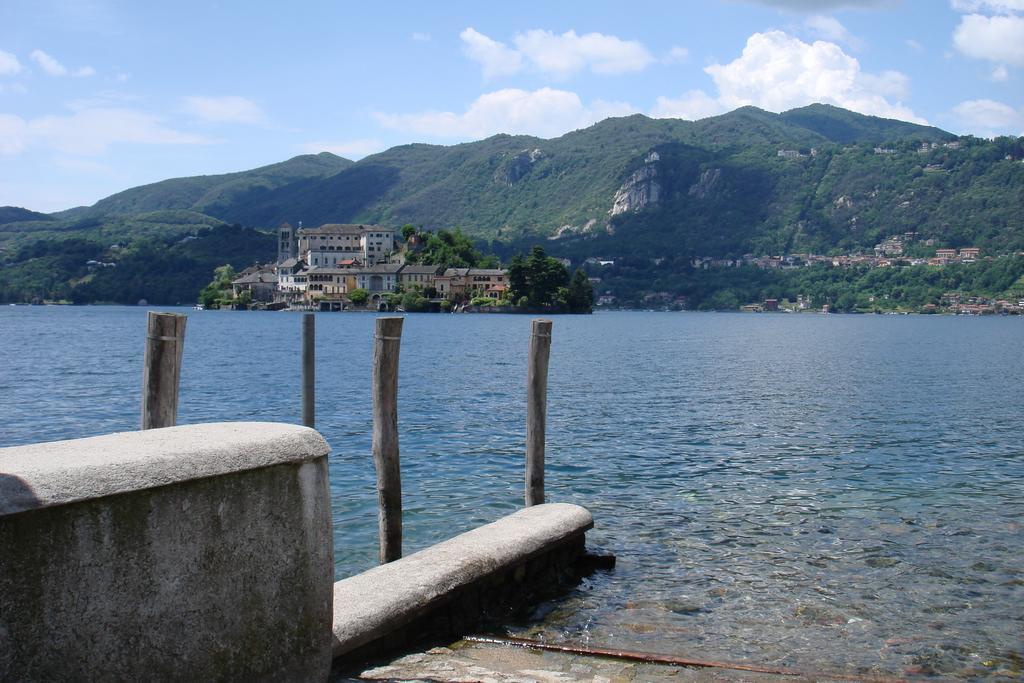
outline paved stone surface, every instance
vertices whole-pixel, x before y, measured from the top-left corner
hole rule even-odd
[[[426,652],[410,654],[334,679],[336,683],[347,681],[428,681],[450,683],[565,683],[576,682],[599,683],[682,681],[708,682],[727,681],[810,681],[801,677],[772,675],[722,669],[679,667],[638,663],[608,658],[588,657],[461,641],[449,647],[434,648]]]
[[[334,656],[338,657],[400,628],[426,612],[438,601],[455,591],[466,587],[499,571],[515,566],[549,550],[592,527],[594,519],[586,509],[572,504],[545,504],[522,509],[495,522],[470,531],[411,555],[338,582],[334,585]]]
[[[300,463],[327,455],[330,449],[321,435],[311,428],[277,423],[241,422],[181,426],[140,432],[127,432],[74,440],[52,442],[0,449],[0,516],[193,480],[287,463]]]

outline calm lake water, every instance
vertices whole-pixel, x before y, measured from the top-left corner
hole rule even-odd
[[[1024,318],[623,313],[555,317],[549,389],[547,498],[586,505],[597,519],[589,543],[619,556],[617,570],[591,577],[566,599],[545,606],[516,633],[557,640],[822,670],[937,673],[946,676],[1021,675],[1024,628]],[[403,332],[399,404],[407,553],[496,518],[521,506],[528,316],[409,315]],[[0,312],[0,447],[137,428],[146,311],[141,308],[1,307]],[[189,312],[179,423],[232,420],[299,421],[299,316],[293,313]],[[337,574],[342,577],[373,566],[376,552],[375,477],[370,453],[372,314],[321,314],[317,316],[318,426],[330,443]]]

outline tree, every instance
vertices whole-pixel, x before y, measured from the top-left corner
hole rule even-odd
[[[562,262],[547,255],[541,246],[534,246],[529,257],[525,259],[518,255],[512,259],[509,269],[509,282],[512,300],[518,300],[525,296],[531,306],[550,306],[559,303],[559,288],[564,289],[568,283],[568,273]]]
[[[408,312],[419,312],[425,310],[428,305],[428,300],[417,292],[415,291],[410,291],[403,295],[401,299],[401,305],[404,310]]]
[[[516,254],[511,261],[508,270],[508,276],[510,295],[513,300],[517,301],[524,298],[528,300],[528,294],[529,284],[526,263],[522,255]]]
[[[447,267],[479,267],[484,258],[474,246],[472,241],[458,229],[452,231],[440,230],[435,234],[427,233],[424,248],[418,253],[418,262],[429,265],[441,265]]]
[[[593,287],[583,270],[577,269],[568,288],[567,299],[567,304],[569,312],[576,313],[591,313],[593,305]]]
[[[403,240],[408,241],[411,237],[415,235],[417,231],[415,227],[411,224],[405,224],[401,229],[401,233]]]
[[[529,297],[535,305],[550,305],[554,303],[559,289],[568,283],[568,273],[564,265],[559,260],[547,256],[542,247],[534,246],[527,261],[527,268],[530,285]]]
[[[213,308],[218,306],[220,301],[227,298],[226,290],[230,290],[232,280],[235,279],[235,272],[233,268],[229,263],[214,269],[214,280],[207,285],[200,293],[199,298],[199,302],[206,308]]]
[[[362,306],[369,300],[369,293],[366,289],[356,288],[349,292],[348,293],[348,298],[351,303],[357,306]]]

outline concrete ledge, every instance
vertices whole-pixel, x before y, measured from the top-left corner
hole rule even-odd
[[[127,432],[82,439],[44,443],[0,449],[0,516],[82,501],[280,464],[298,464],[328,455],[329,447],[319,433],[306,427],[274,423],[240,422],[193,425],[135,432]]]
[[[171,428],[0,450],[0,641],[0,681],[327,681],[332,661],[333,579],[332,525],[326,443],[315,431],[289,425],[241,423]]]
[[[502,519],[388,564],[377,567],[334,584],[333,656],[341,658],[429,616],[437,608],[451,601],[471,587],[483,584],[502,573],[522,567],[539,556],[555,552],[570,545],[573,553],[582,553],[583,534],[594,525],[592,516],[585,508],[569,504],[545,504],[520,510]]]

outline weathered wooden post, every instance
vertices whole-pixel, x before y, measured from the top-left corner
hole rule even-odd
[[[399,356],[403,317],[383,317],[376,320],[372,390],[373,394],[373,425],[372,448],[377,477],[380,560],[381,565],[402,557],[402,511],[399,445],[397,423],[397,401]]]
[[[180,374],[187,317],[181,314],[150,312],[148,314],[146,342],[143,371],[141,421],[142,430],[175,426],[177,414]]]
[[[302,424],[311,428],[315,427],[315,317],[313,313],[304,313],[302,327],[302,355],[301,359],[302,367]]]
[[[525,488],[525,505],[530,506],[545,503],[544,482],[546,423],[547,382],[552,324],[551,320],[535,319],[532,323],[532,332],[529,351],[527,391],[526,467]]]

